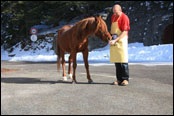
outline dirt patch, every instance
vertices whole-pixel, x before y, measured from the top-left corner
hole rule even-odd
[[[20,70],[16,69],[13,69],[1,68],[1,71],[2,73],[7,72],[16,72]]]

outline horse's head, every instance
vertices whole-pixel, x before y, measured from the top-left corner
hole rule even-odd
[[[103,40],[103,41],[107,42],[109,42],[107,41],[112,39],[112,37],[108,31],[108,30],[107,26],[105,22],[101,17],[100,15],[99,17],[95,17],[95,20],[97,24],[97,30],[95,34],[95,35]]]

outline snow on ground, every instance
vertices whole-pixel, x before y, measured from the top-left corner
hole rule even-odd
[[[163,62],[173,64],[173,44],[158,45],[148,46],[144,46],[143,43],[132,43],[128,45],[128,50],[129,56],[128,55],[129,60],[129,63],[156,63]],[[57,57],[54,52],[53,50],[47,51],[46,48],[50,48],[51,46],[51,44],[47,44],[45,48],[40,50],[34,51],[27,51],[21,50],[20,52],[20,44],[18,48],[15,48],[13,52],[9,54],[7,53],[9,52],[4,51],[1,45],[1,60],[18,61],[30,61],[34,62],[51,61],[57,61]],[[110,47],[108,44],[106,47],[93,50],[94,51],[89,52],[89,58],[88,56],[89,63],[105,63],[109,64],[110,63],[109,58],[110,60],[110,53],[109,49]],[[82,53],[78,53],[77,55],[77,59],[78,63],[83,63],[83,57]],[[68,61],[69,54],[66,54],[65,56],[65,60]],[[9,57],[11,56],[8,56],[13,54],[17,54],[13,57]]]

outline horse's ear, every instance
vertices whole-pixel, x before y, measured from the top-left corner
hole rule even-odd
[[[101,15],[100,14],[99,19],[101,19]]]
[[[95,20],[98,24],[100,19],[99,18],[99,17],[95,16]]]

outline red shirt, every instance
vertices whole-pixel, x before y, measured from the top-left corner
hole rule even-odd
[[[128,16],[126,15],[122,12],[122,13],[119,20],[118,21],[118,26],[121,31],[129,31],[130,29],[130,25]],[[113,14],[111,18],[111,23],[114,22],[116,22],[119,16],[115,17],[115,14]]]

